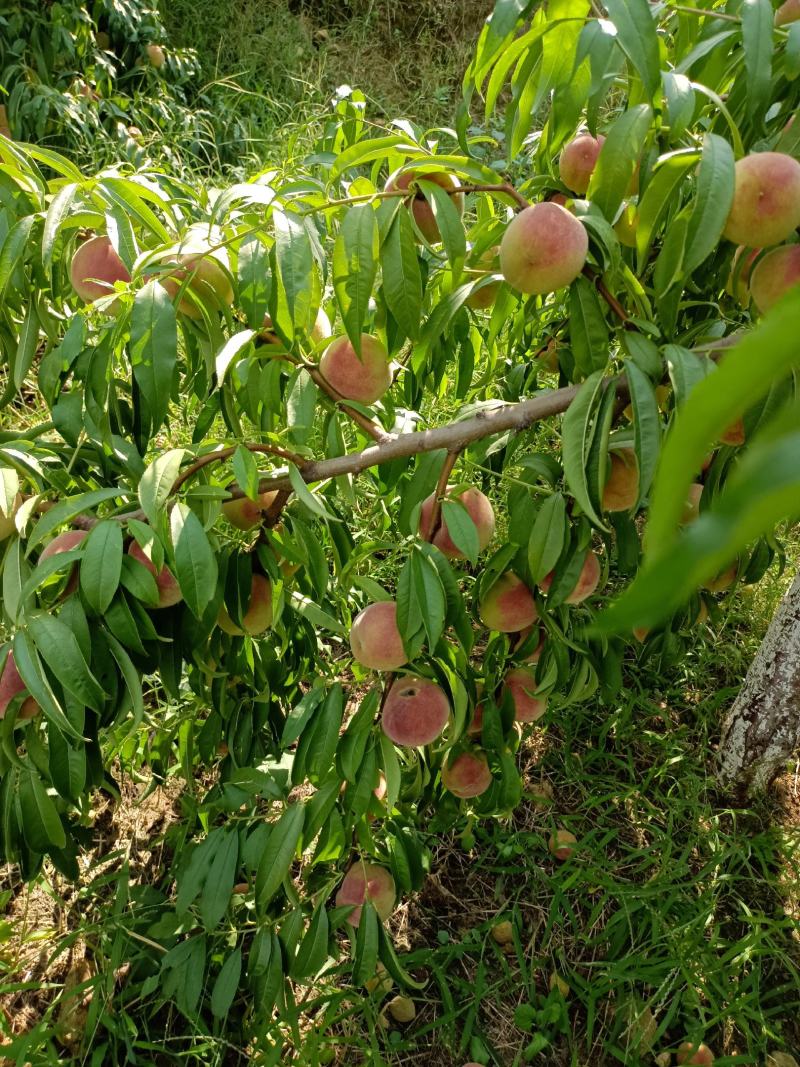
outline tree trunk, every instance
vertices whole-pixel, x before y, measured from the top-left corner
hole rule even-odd
[[[723,724],[721,741],[717,761],[717,775],[721,785],[744,784],[751,792],[764,789],[775,774],[800,746],[800,571],[779,605],[737,697]]]

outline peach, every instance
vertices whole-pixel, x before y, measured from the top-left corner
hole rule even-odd
[[[493,509],[489,500],[481,491],[474,487],[470,487],[450,498],[462,503],[477,529],[479,551],[483,551],[492,539],[495,529],[495,518]],[[451,559],[464,559],[464,555],[456,546],[452,540],[442,517],[432,542],[446,556]],[[431,521],[435,498],[435,493],[427,497],[422,503],[419,524],[419,533],[423,540],[431,541]]]
[[[575,138],[564,147],[559,158],[559,173],[562,181],[568,188],[577,193],[582,194],[586,193],[601,150],[605,140],[604,136],[600,135],[596,138],[587,132]]]
[[[503,685],[503,692],[510,692],[515,712],[515,721],[522,723],[531,723],[536,721],[544,715],[547,707],[547,698],[535,696],[537,685],[533,669],[526,667],[517,667],[509,671],[505,677]]]
[[[576,604],[581,602],[593,594],[597,588],[601,574],[601,569],[599,559],[591,549],[586,556],[578,579],[573,589],[565,599],[565,603]],[[540,588],[544,593],[548,593],[552,584],[553,572],[551,572],[540,581]]]
[[[605,486],[603,493],[602,506],[604,511],[626,511],[631,509],[638,499],[639,483],[638,462],[633,448],[624,448],[609,452],[609,462]]]
[[[525,294],[546,294],[567,286],[578,277],[585,264],[588,251],[588,238],[585,228],[567,209],[551,202],[540,202],[524,209],[510,222],[501,240],[500,251],[501,270],[506,280],[512,287]]]
[[[724,571],[702,583],[703,588],[711,592],[722,592],[729,588],[733,583],[738,573],[738,560]]]
[[[800,244],[790,244],[769,251],[754,267],[750,280],[750,291],[756,307],[760,313],[765,314],[790,289],[800,284]]]
[[[0,541],[4,540],[16,531],[15,516],[23,502],[23,496],[18,492],[15,497],[8,516],[0,512]]]
[[[87,531],[79,530],[68,530],[59,534],[44,546],[39,557],[39,563],[58,554],[72,550],[82,543],[88,535]],[[64,590],[64,595],[69,595],[75,592],[78,584],[77,564],[71,568],[70,577]]]
[[[698,1045],[688,1041],[681,1044],[677,1054],[677,1063],[680,1065],[694,1065],[694,1067],[712,1067],[715,1058],[713,1053],[709,1047],[702,1043]]]
[[[800,163],[787,154],[776,152],[750,153],[736,162],[733,203],[722,235],[737,244],[758,248],[782,243],[800,224]]]
[[[558,828],[551,836],[548,843],[548,848],[551,854],[560,862],[566,861],[574,853],[577,839],[571,832],[562,828]]]
[[[491,930],[491,935],[494,941],[501,946],[513,943],[514,937],[514,930],[513,923],[507,919],[494,925]]]
[[[450,714],[450,704],[445,692],[433,682],[414,676],[397,679],[391,687],[385,701],[382,714],[382,730],[395,744],[411,747],[419,747],[430,743],[440,736],[447,724]]]
[[[267,491],[259,494],[257,502],[247,497],[242,497],[227,501],[222,504],[222,513],[230,524],[241,530],[248,530],[260,523],[263,518],[263,514],[270,506],[277,495],[277,491]]]
[[[363,861],[357,861],[347,871],[335,899],[336,906],[355,905],[346,921],[355,927],[359,926],[363,904],[368,901],[373,904],[378,915],[383,920],[388,919],[394,910],[396,898],[396,889],[394,881],[389,871],[378,865]]]
[[[681,523],[687,524],[696,520],[700,513],[700,503],[704,487],[702,483],[692,483],[689,487],[682,514]]]
[[[627,247],[636,248],[636,241],[638,221],[638,210],[635,204],[628,202],[614,225],[614,229],[621,244]]]
[[[534,664],[538,663],[544,645],[545,637],[539,628],[535,628],[532,626],[526,628],[520,632],[519,636],[514,646],[515,655],[521,647],[528,642],[532,636],[536,636],[536,644],[532,652],[529,653],[522,662]]]
[[[210,312],[220,313],[224,306],[232,306],[234,296],[230,275],[230,263],[226,250],[212,247],[222,236],[205,225],[191,226],[181,240],[177,251],[171,254],[165,262],[167,266],[174,265],[174,269],[159,274],[159,281],[173,299],[178,294],[188,276],[188,288],[196,299],[188,295],[185,290],[177,310],[191,319],[199,320],[203,317],[198,301]]]
[[[745,246],[739,246],[736,250],[732,259],[731,268],[726,284],[726,291],[742,305],[747,306],[750,301],[750,280],[754,262],[761,252],[760,248],[748,250],[745,256]],[[744,258],[741,267],[739,267],[739,260],[744,254]]]
[[[317,314],[309,335],[312,342],[317,345],[331,337],[332,333],[332,328],[330,320],[324,309],[320,308]],[[268,314],[264,316],[262,331],[260,337],[265,343],[279,345],[283,345],[276,334],[272,332],[272,319]]]
[[[500,576],[479,604],[479,614],[485,625],[491,630],[514,633],[523,630],[537,620],[538,614],[532,593],[517,575],[509,571]]]
[[[400,174],[396,172],[390,176],[385,185],[385,191],[407,190],[413,181],[420,180],[432,182],[446,190],[459,189],[459,183],[456,177],[444,171],[427,172],[415,171],[406,171]],[[418,190],[414,193],[410,208],[413,219],[420,232],[428,243],[435,244],[441,240],[441,235],[431,206],[423,193]],[[450,197],[460,215],[464,212],[464,193],[456,193]]]
[[[159,593],[159,602],[155,607],[164,608],[172,606],[180,602],[183,598],[178,584],[172,572],[164,565],[156,574],[156,568],[141,546],[135,541],[128,547],[128,554],[144,566],[155,578]]]
[[[77,295],[87,304],[112,294],[115,281],[130,282],[131,278],[130,273],[114,248],[109,237],[103,234],[89,239],[80,245],[73,255],[70,265],[70,282]],[[108,310],[113,311],[117,302],[113,302]]]
[[[474,751],[466,751],[461,753],[452,760],[448,758],[442,768],[442,785],[450,792],[460,799],[472,798],[480,795],[490,788],[493,779],[485,753]]]
[[[387,1009],[389,1013],[395,1021],[402,1024],[406,1024],[414,1020],[417,1014],[415,1005],[412,999],[401,995],[397,995],[390,1000],[387,1005]]]
[[[26,687],[17,669],[13,654],[10,650],[0,675],[0,720],[4,717],[11,701],[21,693],[25,691]],[[38,704],[33,697],[27,697],[18,710],[17,717],[20,720],[32,718],[40,709]]]
[[[556,192],[546,198],[547,202],[553,203],[566,208],[571,201],[571,199],[561,192]]]
[[[783,26],[800,19],[800,0],[786,0],[777,9],[775,13],[774,20],[775,26]]]
[[[633,636],[638,642],[643,643],[652,630],[646,627],[633,627],[632,632]]]
[[[743,420],[740,418],[725,430],[720,439],[720,443],[732,446],[738,446],[743,444],[746,438]]]
[[[393,671],[407,663],[407,657],[397,623],[397,605],[395,601],[371,603],[359,613],[353,622],[350,634],[350,644],[354,659],[363,666],[380,671]]]
[[[246,633],[251,636],[256,636],[266,631],[272,624],[272,589],[268,578],[260,574],[252,574],[250,597],[247,610],[241,620],[242,624],[241,628],[234,623],[224,605],[220,607],[217,619],[217,623],[223,631],[233,636],[241,636]]]
[[[147,45],[145,50],[149,64],[156,69],[160,69],[164,64],[166,60],[166,56],[162,47],[157,44],[151,43]]]
[[[319,369],[327,381],[342,397],[368,405],[373,404],[383,396],[393,383],[389,356],[383,344],[376,338],[367,334],[361,334],[361,356],[357,354],[349,338],[345,336],[337,338],[327,347],[320,360]]]
[[[467,726],[466,733],[470,736],[480,736],[482,732],[482,728],[485,706],[481,700],[474,708],[472,717]]]
[[[501,282],[497,281],[486,284],[474,292],[466,299],[465,305],[473,309],[486,310],[494,305]],[[498,257],[500,249],[499,245],[488,249],[470,265],[473,269],[484,270],[488,272],[497,273],[499,269]]]

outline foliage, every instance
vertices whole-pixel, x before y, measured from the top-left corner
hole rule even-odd
[[[363,985],[381,961],[400,986],[418,983],[369,904],[351,937],[333,892],[354,855],[385,866],[403,897],[420,888],[441,834],[488,835],[517,808],[524,788],[517,762],[524,734],[502,681],[509,667],[531,656],[539,637],[485,631],[479,605],[508,570],[534,592],[544,643],[534,669],[537,698],[548,700],[547,723],[567,722],[586,705],[618,706],[627,640],[591,629],[597,601],[570,602],[590,547],[613,590],[638,571],[641,524],[667,424],[674,435],[719,381],[733,383],[688,444],[666,445],[664,470],[695,464],[707,443],[744,409],[747,447],[720,446],[704,477],[701,517],[687,537],[695,562],[704,557],[712,515],[734,522],[749,482],[789,443],[799,297],[790,294],[717,370],[710,354],[752,319],[725,291],[735,247],[721,238],[734,192],[734,160],[747,150],[796,147],[784,128],[797,103],[795,34],[773,28],[769,3],[753,0],[723,19],[608,0],[608,19],[596,19],[582,0],[554,0],[546,9],[500,0],[469,65],[457,129],[433,142],[407,122],[376,132],[357,92],[338,99],[309,158],[223,189],[210,189],[146,164],[84,174],[46,147],[0,144],[0,336],[6,368],[0,511],[13,519],[2,561],[4,620],[17,669],[43,714],[23,720],[21,692],[1,720],[0,834],[5,856],[31,879],[48,859],[66,878],[77,878],[81,851],[91,840],[91,794],[114,789],[113,760],[192,779],[202,764],[216,771],[205,792],[189,798],[172,895],[144,901],[158,913],[138,934],[135,980],[206,1035],[223,1031],[270,1063],[280,1063],[286,1032],[300,1045],[298,1003],[317,1008],[324,1028],[339,1018],[328,985]],[[583,122],[607,136],[585,199],[569,199],[590,246],[586,269],[555,295],[521,297],[483,257],[501,243],[519,203],[571,192],[558,179],[557,155]],[[444,735],[422,749],[394,746],[376,722],[389,684],[345,657],[342,641],[363,604],[393,597],[407,659],[445,692],[453,714]],[[364,330],[379,337],[396,363],[394,383],[375,405],[335,395],[318,368],[320,306],[357,348]],[[452,495],[439,514],[465,564],[416,536],[423,499],[476,481],[497,505],[499,533],[479,565],[478,529]],[[756,583],[780,550],[773,532],[793,484],[787,462],[755,522],[723,542],[743,582]],[[88,307],[69,282],[73,255],[89,232],[106,233],[121,263],[120,280]],[[644,647],[676,657],[701,607],[715,611],[715,597],[697,591],[700,564]],[[477,746],[488,758],[492,786],[464,803],[441,786],[444,761]],[[639,480],[629,508],[611,513],[602,506],[609,466],[622,448],[635,457]],[[265,634],[243,635],[255,573],[270,582],[272,627]],[[264,522],[238,533],[220,506],[242,498],[264,505]],[[554,998],[519,1017],[551,1041],[562,1025]],[[674,475],[654,513],[655,534],[670,534],[682,485]],[[617,217],[632,199],[639,214],[634,249],[619,241]],[[504,136],[473,126],[470,111],[480,93],[487,125],[504,102]],[[413,200],[381,187],[396,172],[418,175]],[[41,551],[65,527],[89,534],[54,556]],[[425,242],[409,208],[430,211],[442,241]],[[429,179],[444,171],[458,175],[468,202],[462,218],[457,193]],[[770,349],[761,380],[751,369],[759,343]],[[478,699],[485,705],[480,735],[466,734]],[[565,411],[560,431],[530,424]],[[488,286],[497,287],[488,310],[473,307]],[[32,398],[49,409],[46,422],[30,416]],[[181,601],[158,607],[176,583]],[[247,920],[232,918],[244,895]]]

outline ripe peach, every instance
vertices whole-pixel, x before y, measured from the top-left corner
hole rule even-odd
[[[567,208],[571,201],[571,199],[561,192],[556,192],[546,198],[546,201]]]
[[[188,276],[188,288],[194,297],[185,292],[178,306],[178,311],[192,319],[198,320],[203,317],[198,302],[211,312],[220,313],[224,306],[231,306],[234,298],[233,289],[230,278],[230,263],[226,250],[211,247],[219,241],[221,235],[207,226],[192,226],[182,238],[177,251],[171,254],[166,261],[166,265],[173,265],[174,269],[159,275],[159,281],[172,298],[176,297]]]
[[[485,705],[481,700],[474,708],[472,717],[467,727],[466,732],[469,736],[480,736],[482,732],[482,728]]]
[[[565,599],[565,603],[576,604],[581,602],[593,594],[598,586],[601,574],[601,569],[599,559],[591,549],[586,555],[583,566],[575,586],[571,592]],[[553,572],[551,572],[540,581],[540,589],[547,594],[552,584]]]
[[[603,493],[602,506],[604,511],[626,511],[631,509],[638,499],[639,485],[638,463],[634,449],[629,447],[609,452],[609,462],[606,482]]]
[[[162,47],[157,44],[151,43],[147,45],[145,50],[149,64],[156,69],[160,69],[164,64],[166,60],[166,56]]]
[[[13,654],[9,651],[0,676],[0,720],[4,717],[11,701],[26,689],[25,685],[17,669]],[[33,697],[29,697],[23,701],[16,716],[20,720],[32,718],[40,709],[38,704]]]
[[[246,613],[242,616],[242,628],[235,624],[224,606],[221,606],[218,614],[217,623],[224,632],[234,636],[241,636],[246,633],[251,636],[256,636],[266,631],[272,624],[272,589],[268,578],[260,574],[252,574],[250,599]]]
[[[494,304],[500,285],[500,281],[485,284],[469,296],[465,302],[469,308],[484,310],[489,308]],[[499,245],[488,249],[470,265],[474,269],[484,270],[496,273],[500,270],[498,261]]]
[[[21,494],[17,492],[8,515],[0,513],[0,541],[4,540],[16,531],[16,527],[15,518],[16,514],[23,502],[23,498]]]
[[[736,298],[741,305],[748,306],[750,299],[750,280],[754,262],[760,253],[761,249],[757,248],[748,251],[739,269],[739,260],[745,252],[744,246],[739,246],[736,250],[732,260],[730,273],[726,285],[726,291],[732,296]]]
[[[587,132],[580,135],[566,145],[561,153],[559,161],[559,172],[561,179],[566,186],[573,191],[580,194],[586,193],[601,150],[605,140],[604,136],[600,135],[596,138]]]
[[[172,572],[164,565],[156,574],[156,569],[152,562],[140,545],[135,541],[128,547],[128,554],[144,566],[155,578],[159,593],[159,602],[156,608],[165,608],[179,603],[183,598],[178,584]]]
[[[570,858],[575,849],[577,842],[577,838],[572,833],[565,829],[559,828],[551,836],[548,843],[548,848],[552,855],[558,860],[562,862]]]
[[[703,588],[711,592],[721,592],[727,589],[733,584],[738,572],[738,561],[732,564],[729,568],[703,583]]]
[[[417,747],[428,744],[440,736],[448,722],[450,711],[450,704],[444,691],[433,682],[414,676],[400,678],[394,682],[385,701],[382,716],[382,730],[396,744],[411,747]]]
[[[689,488],[683,510],[681,520],[682,524],[687,524],[697,519],[700,513],[700,503],[704,487],[702,483],[692,483]]]
[[[758,262],[752,271],[750,282],[750,291],[756,307],[760,313],[765,314],[789,290],[800,283],[800,244],[790,244],[771,250]]]
[[[489,629],[501,632],[519,632],[532,624],[539,617],[531,591],[515,573],[508,571],[502,575],[488,591],[479,605],[479,613],[482,620]]]
[[[414,171],[391,174],[385,185],[385,191],[407,190],[413,181],[420,180],[429,181],[447,190],[459,189],[459,183],[456,177],[443,171],[428,172]],[[424,194],[419,190],[414,193],[410,208],[413,218],[420,232],[430,244],[438,243],[442,238],[432,209]],[[464,205],[464,193],[455,193],[450,197],[459,213],[463,215]]]
[[[680,1065],[693,1065],[693,1067],[712,1067],[715,1058],[713,1053],[709,1047],[702,1043],[698,1045],[688,1041],[681,1044],[677,1054],[677,1063]]]
[[[800,19],[800,0],[786,0],[777,9],[775,13],[774,20],[775,26],[783,26]]]
[[[739,446],[745,442],[745,432],[743,420],[741,418],[728,427],[720,438],[720,443],[732,446]]]
[[[70,282],[77,295],[87,304],[112,294],[115,281],[130,282],[131,278],[130,273],[114,248],[109,237],[104,234],[89,239],[80,245],[73,255],[70,265]],[[115,311],[116,302],[109,307],[109,311]]]
[[[227,521],[240,530],[249,530],[261,522],[264,513],[270,506],[277,495],[277,491],[269,491],[259,494],[258,502],[254,501],[247,497],[243,497],[223,502],[222,511]]]
[[[397,605],[395,601],[371,603],[359,613],[353,622],[350,634],[350,644],[354,659],[362,665],[374,670],[393,671],[407,663],[407,657],[397,623]]]
[[[546,294],[567,286],[578,277],[585,263],[588,251],[588,238],[585,228],[568,210],[552,202],[540,202],[522,210],[509,224],[503,236],[500,247],[500,266],[506,281],[514,288],[525,294]]]
[[[526,667],[518,667],[512,669],[506,674],[503,685],[503,690],[510,692],[515,712],[515,721],[522,723],[528,723],[535,722],[544,715],[547,707],[547,697],[540,698],[535,695],[537,684],[533,669]]]
[[[362,334],[360,359],[348,337],[344,336],[337,338],[327,347],[320,360],[319,369],[327,381],[342,397],[368,405],[374,403],[383,396],[393,383],[389,356],[384,346],[378,339],[367,334]]]
[[[442,785],[450,792],[462,799],[470,798],[480,795],[490,788],[493,779],[485,754],[477,751],[473,752],[465,751],[443,765],[442,770]]]
[[[776,152],[751,153],[735,163],[735,182],[733,202],[723,233],[726,238],[736,243],[754,248],[778,244],[788,238],[800,223],[800,163],[787,154]]]
[[[396,887],[390,872],[381,866],[360,860],[354,863],[348,870],[336,895],[335,902],[337,907],[349,904],[355,906],[346,921],[356,928],[360,922],[363,903],[369,901],[373,904],[379,917],[384,920],[388,919],[394,909],[396,898]]]
[[[462,503],[476,527],[480,551],[484,550],[492,539],[495,529],[495,517],[491,503],[481,491],[474,487],[470,487],[450,498]],[[439,526],[431,542],[450,559],[464,559],[464,554],[455,546],[442,517]],[[427,497],[422,504],[419,523],[419,533],[423,540],[430,541],[431,521],[435,497],[435,493]]]

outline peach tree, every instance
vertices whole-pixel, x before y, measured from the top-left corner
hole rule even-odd
[[[32,879],[46,860],[71,879],[92,842],[91,796],[132,767],[204,780],[187,795],[185,838],[153,920],[136,933],[154,949],[138,963],[149,988],[189,1017],[248,1034],[269,1062],[280,1062],[280,1026],[296,1021],[296,1002],[320,986],[373,981],[380,962],[400,985],[413,985],[384,925],[399,900],[422,885],[436,835],[457,831],[468,848],[475,819],[507,818],[524,795],[518,757],[527,733],[582,701],[614,702],[631,647],[670,661],[735,582],[757,582],[781,550],[775,530],[798,510],[797,415],[793,378],[800,313],[795,232],[800,221],[799,34],[763,0],[731,3],[718,11],[608,0],[601,18],[586,0],[500,0],[477,45],[454,128],[421,132],[403,120],[377,130],[357,92],[338,96],[312,155],[226,188],[190,184],[156,168],[115,167],[88,176],[53,151],[4,139],[0,145],[0,337],[4,358],[0,443],[3,635],[0,669],[0,836],[4,857]],[[568,860],[576,842],[553,821],[552,861]]]

